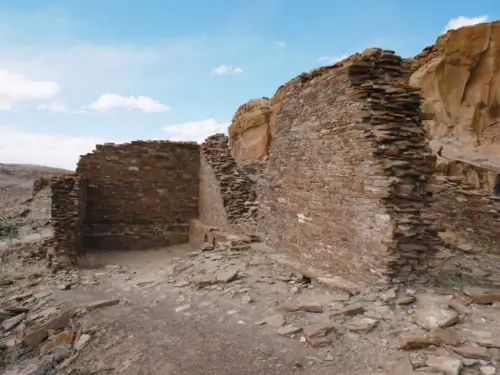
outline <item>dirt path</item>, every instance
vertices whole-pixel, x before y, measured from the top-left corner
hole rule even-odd
[[[75,367],[92,371],[109,369],[109,373],[132,374],[187,374],[290,374],[296,371],[309,375],[325,373],[325,369],[336,365],[333,361],[323,362],[316,351],[295,340],[280,336],[275,331],[260,328],[254,323],[270,314],[258,305],[246,304],[203,291],[193,292],[190,286],[178,287],[165,281],[165,273],[173,256],[186,254],[186,247],[173,248],[143,252],[108,253],[101,257],[91,256],[90,262],[122,267],[109,278],[102,280],[99,285],[86,290],[62,291],[58,293],[58,298],[69,303],[82,303],[93,300],[119,298],[123,304],[99,310],[84,319],[83,325],[99,327],[95,330],[102,335],[75,363]]]

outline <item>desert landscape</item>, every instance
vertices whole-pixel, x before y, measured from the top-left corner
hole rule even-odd
[[[226,134],[211,134],[203,143],[159,140],[97,145],[94,151],[81,156],[74,171],[32,165],[0,164],[0,371],[7,375],[92,374],[245,374],[494,375],[500,373],[500,145],[500,21],[450,30],[413,58],[404,58],[391,50],[371,47],[332,64],[301,74],[281,86],[271,98],[254,98],[237,108]]]

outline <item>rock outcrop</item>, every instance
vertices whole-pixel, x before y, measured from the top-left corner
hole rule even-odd
[[[233,117],[232,122],[229,128],[231,155],[238,161],[254,160],[259,159],[267,155],[270,141],[272,136],[270,126],[271,106],[269,98],[263,98],[259,99],[253,99],[240,106]]]
[[[276,132],[276,118],[287,91],[295,80],[294,79],[278,88],[278,89],[271,99],[265,98],[257,99],[253,99],[239,107],[232,120],[229,130],[230,144],[231,154],[238,164],[243,166],[250,162],[266,159],[269,152],[270,145]]]
[[[500,22],[485,23],[450,31],[439,37],[435,45],[428,47],[413,59],[412,75],[409,82],[420,89],[423,100],[422,110],[428,120],[423,123],[435,151],[440,150],[451,159],[471,161],[480,166],[500,165],[500,145],[498,141],[500,136]]]

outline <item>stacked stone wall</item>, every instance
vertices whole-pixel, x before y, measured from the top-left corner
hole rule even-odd
[[[369,281],[380,280],[385,282],[395,277],[406,278],[425,271],[431,262],[435,246],[438,240],[431,221],[424,221],[420,213],[430,205],[430,194],[427,189],[435,162],[425,141],[420,120],[419,94],[402,82],[408,79],[410,68],[409,63],[390,51],[370,49],[331,67],[321,68],[298,77],[289,84],[276,120],[276,135],[271,146],[267,167],[258,189],[259,209],[259,227],[269,245],[317,267],[351,279]]]
[[[77,256],[82,252],[82,237],[83,221],[85,216],[86,198],[87,189],[86,181],[79,176],[75,175],[64,175],[51,178],[50,182],[51,194],[51,224],[53,231],[53,237],[46,243],[49,266],[56,268],[65,268],[76,264]]]
[[[48,177],[38,177],[34,180],[33,185],[33,189],[32,196],[34,197],[42,190],[46,188],[50,187],[50,178]]]
[[[142,249],[179,244],[189,242],[189,222],[198,216],[199,173],[200,167],[199,144],[188,142],[150,141],[136,141],[126,144],[110,144],[98,145],[94,152],[81,157],[76,172],[89,181],[84,233],[84,245],[89,248],[113,250]]]
[[[255,181],[251,179],[243,168],[238,167],[234,159],[230,154],[228,137],[223,134],[217,134],[207,138],[201,147],[201,174],[200,197],[200,220],[205,224],[216,227],[220,230],[251,231],[255,225],[255,218],[258,202],[255,201]]]

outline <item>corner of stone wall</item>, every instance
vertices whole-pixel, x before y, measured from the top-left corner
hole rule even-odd
[[[229,150],[229,138],[220,132],[207,138],[201,147],[201,157],[215,178],[216,182],[209,187],[199,188],[204,189],[219,190],[213,193],[220,197],[225,215],[224,221],[232,228],[218,228],[222,230],[240,229],[244,231],[252,230],[255,225],[255,218],[258,205],[256,201],[255,185],[255,181],[251,179],[243,168],[238,167]],[[211,208],[202,207],[199,209],[209,211]],[[206,205],[210,202],[200,202],[200,206]],[[209,217],[212,213],[206,212],[204,216]],[[206,224],[213,225],[211,222]],[[217,210],[214,206],[213,210]]]
[[[82,252],[82,233],[83,221],[85,216],[86,200],[86,191],[87,185],[86,180],[79,176],[74,174],[72,175],[63,175],[51,178],[50,183],[52,197],[51,210],[51,224],[53,228],[53,238],[47,245],[47,259],[49,267],[56,269],[70,267],[76,265],[77,257]]]
[[[50,178],[46,177],[39,177],[35,179],[33,183],[32,196],[35,197],[39,192],[45,188],[50,186]]]
[[[411,65],[392,51],[372,49],[362,54],[359,60],[353,61],[349,69],[349,75],[357,97],[364,101],[366,112],[361,121],[376,143],[375,155],[381,160],[387,179],[388,195],[382,198],[393,225],[391,242],[387,244],[389,251],[387,275],[403,280],[426,273],[433,263],[434,257],[440,242],[434,227],[434,221],[421,214],[430,210],[432,199],[430,184],[436,163],[436,158],[432,153],[424,135],[424,130],[421,120],[419,91],[407,84]]]

